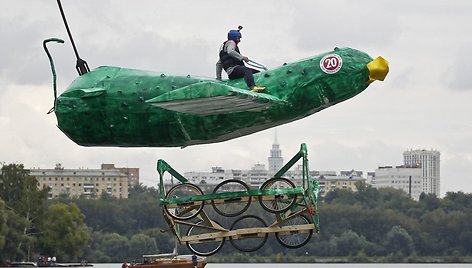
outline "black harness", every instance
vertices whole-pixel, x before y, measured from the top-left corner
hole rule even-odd
[[[225,47],[226,47],[226,43],[230,40],[228,40],[223,43],[223,48],[219,53],[220,62],[221,62],[225,71],[227,71],[228,68],[235,66],[240,65],[244,66],[244,62],[241,60],[239,60],[231,56],[227,53]],[[236,44],[235,50],[236,52],[240,53],[238,46]]]

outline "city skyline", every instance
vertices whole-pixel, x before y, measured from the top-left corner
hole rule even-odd
[[[403,185],[395,184],[391,184],[388,178],[392,176],[403,177],[413,177],[413,193],[412,197],[417,200],[421,192],[438,194],[439,188],[436,193],[433,186],[417,189],[419,179],[422,186],[424,181],[431,183],[430,173],[433,171],[418,171],[424,176],[419,177],[418,173],[415,169],[422,169],[420,160],[426,159],[431,162],[430,154],[439,163],[439,158],[440,152],[436,150],[414,149],[410,149],[403,152],[404,162],[402,165],[383,165],[371,170],[362,170],[358,169],[342,170],[310,169],[310,172],[317,172],[328,175],[332,178],[345,176],[345,173],[353,171],[359,172],[359,176],[367,182],[375,187],[392,187],[401,189],[408,193],[408,183],[405,181],[395,181],[398,183],[403,182]],[[194,171],[182,170],[178,172],[191,181],[198,184],[202,176],[209,179],[204,184],[216,185],[227,175],[225,171],[241,171],[248,174],[256,172],[255,179],[259,184],[264,180],[269,178],[285,164],[282,150],[278,141],[276,129],[274,131],[274,139],[271,148],[268,148],[267,166],[258,162],[253,164],[249,167],[241,169],[235,169],[231,167],[212,166],[205,170]],[[130,170],[138,176],[137,178],[140,183],[139,172],[139,168],[117,167],[113,164],[102,164],[100,170]],[[297,163],[289,170],[289,174],[293,172],[297,173]],[[168,173],[165,181],[173,181],[173,178]],[[373,173],[376,181],[372,184],[369,180]],[[222,177],[209,180],[212,175],[212,177],[222,173]],[[79,170],[97,170],[88,167],[76,169]],[[55,169],[64,169],[58,162]],[[434,176],[440,177],[439,170],[434,172]],[[435,165],[429,164],[425,167],[429,170]],[[38,169],[31,169],[36,173],[38,173]],[[133,184],[130,179],[130,184],[136,185],[136,181]],[[271,167],[278,167],[272,171]],[[194,178],[200,178],[197,182]],[[132,179],[136,180],[136,176]]]
[[[404,165],[398,166],[380,166],[373,172],[367,171],[364,178],[364,171],[356,170],[347,171],[307,170],[311,177],[319,181],[319,192],[321,196],[335,189],[349,189],[356,191],[356,182],[361,181],[365,182],[375,188],[393,188],[402,190],[415,200],[419,200],[422,193],[439,195],[440,173],[440,151],[412,150],[403,151]],[[32,168],[29,173],[37,179],[39,188],[49,187],[48,198],[57,198],[63,194],[71,197],[84,196],[88,198],[98,198],[103,192],[118,198],[127,198],[129,189],[139,183],[139,168],[117,167],[113,164],[102,164],[100,169],[81,168],[77,169],[65,169],[60,163],[56,163],[54,168],[44,169]],[[246,183],[250,188],[258,188],[285,165],[283,155],[278,143],[277,134],[275,130],[274,140],[268,156],[268,169],[264,164],[256,163],[249,169],[236,169],[213,166],[210,171],[194,172],[183,171],[182,175],[190,182],[208,191],[212,191],[214,187],[227,180],[240,180]],[[300,185],[303,177],[301,166],[301,160],[291,164],[290,168],[284,172],[283,177],[289,178],[296,185]],[[164,184],[172,186],[178,182],[169,173],[167,179],[164,174]]]
[[[433,158],[439,162],[436,163],[440,164],[440,160],[439,158],[440,152],[435,149],[428,150],[424,149],[410,149],[403,151],[403,163],[399,164],[388,164],[380,165],[374,168],[368,170],[354,169],[356,168],[346,170],[342,169],[335,170],[319,169],[310,169],[310,171],[318,171],[335,172],[339,174],[346,171],[360,171],[365,174],[367,180],[368,173],[371,173],[379,169],[389,167],[394,167],[398,168],[400,167],[421,166],[422,161],[419,161],[420,157],[412,157],[412,155],[420,153],[429,155],[430,154],[434,154]],[[287,162],[284,162],[283,152],[278,141],[276,128],[274,131],[274,140],[272,146],[269,151],[269,156],[267,162],[267,169],[265,164],[261,164],[261,162],[257,162],[246,168],[243,170],[250,170],[257,166],[263,166],[264,170],[268,171],[268,174],[272,174],[279,170]],[[430,173],[433,172],[434,176],[438,178],[438,184],[440,176],[439,167],[433,171],[426,171],[426,169],[431,169],[431,164],[428,164],[426,168],[423,172],[423,177],[430,179]],[[224,170],[234,168],[228,167],[228,168],[220,166],[211,166],[208,170],[188,171],[183,172],[208,172],[216,168]],[[439,188],[428,187],[422,190],[428,193],[433,193],[439,196]],[[427,161],[431,162],[430,156]],[[278,167],[279,168],[271,169],[274,167]],[[291,160],[291,156],[287,158]]]

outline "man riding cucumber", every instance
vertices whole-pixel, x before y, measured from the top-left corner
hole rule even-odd
[[[219,53],[219,59],[216,65],[216,76],[218,80],[221,80],[222,69],[224,69],[228,75],[228,78],[232,80],[235,79],[244,78],[245,81],[250,90],[254,92],[261,92],[265,90],[265,87],[256,85],[254,79],[253,74],[259,72],[258,70],[250,68],[245,66],[244,62],[250,62],[249,58],[240,54],[240,49],[239,51],[238,44],[242,36],[240,31],[243,27],[239,25],[238,30],[230,30],[227,36],[228,40],[223,43],[220,48]]]

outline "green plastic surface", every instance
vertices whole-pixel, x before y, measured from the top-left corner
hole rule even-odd
[[[337,48],[332,51],[254,75],[256,84],[268,87],[264,93],[254,93],[249,91],[243,79],[220,81],[214,79],[189,76],[176,76],[154,72],[106,66],[97,68],[77,78],[56,100],[55,111],[59,127],[68,137],[79,145],[93,146],[146,147],[174,147],[219,142],[239,137],[300,119],[359,94],[369,85],[369,71],[366,65],[373,60],[366,53],[349,48]],[[330,74],[321,71],[320,60],[328,54],[336,54],[342,58],[342,66],[336,73]]]

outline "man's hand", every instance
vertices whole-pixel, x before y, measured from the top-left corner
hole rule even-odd
[[[246,62],[250,61],[249,60],[249,58],[245,56],[243,56],[242,60]]]

